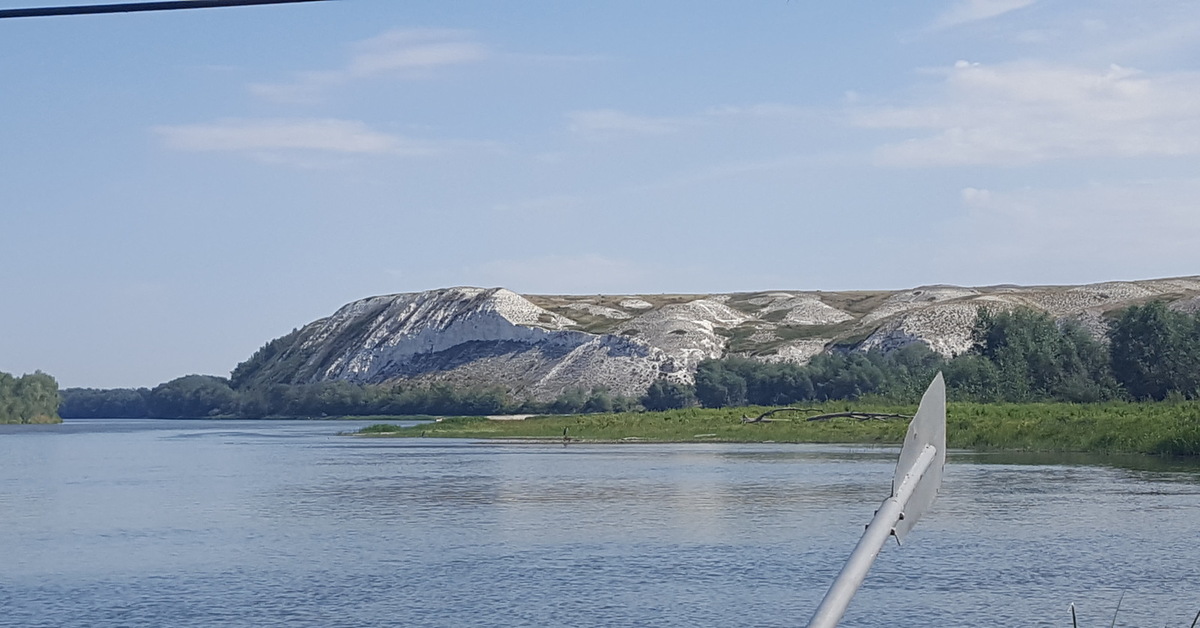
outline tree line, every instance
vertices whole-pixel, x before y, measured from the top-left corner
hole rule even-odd
[[[57,411],[60,404],[59,388],[56,380],[51,376],[40,371],[30,374],[19,377],[0,371],[0,423],[16,423],[21,424],[58,422],[59,416]]]
[[[418,385],[361,385],[343,381],[329,381],[298,385],[276,384],[253,388],[237,389],[228,378],[205,375],[188,375],[148,389],[65,389],[60,414],[65,418],[265,418],[391,415],[436,415],[563,414],[638,410],[638,400],[613,394],[603,388],[567,390],[550,402],[517,399],[500,387],[465,387],[446,384]]]
[[[1004,402],[1200,399],[1200,315],[1174,311],[1157,302],[1125,309],[1114,317],[1102,342],[1074,321],[1056,321],[1046,313],[1020,308],[1002,312],[981,308],[973,327],[971,349],[948,359],[917,343],[892,352],[838,352],[816,356],[809,364],[767,363],[738,357],[701,362],[692,385],[659,380],[637,399],[615,395],[604,389],[569,389],[548,403],[517,399],[500,387],[465,387],[442,384],[359,385],[342,381],[255,385],[243,379],[191,374],[149,389],[65,389],[60,414],[66,418],[132,417],[179,418],[232,417],[250,418],[389,415],[460,415],[570,413],[668,409],[695,406],[785,405],[808,401],[853,400],[870,395],[905,402],[918,399],[936,372],[944,372],[950,398],[963,401]]]
[[[1200,399],[1200,315],[1171,310],[1160,302],[1126,308],[1111,321],[1105,339],[1098,340],[1075,321],[1056,321],[1046,313],[1024,308],[1002,311],[980,308],[972,332],[972,346],[968,351],[948,359],[917,343],[892,352],[838,353],[817,355],[808,365],[772,364],[737,358],[701,362],[692,388],[662,384],[648,393],[672,392],[671,401],[656,397],[651,405],[656,408],[676,407],[691,400],[706,407],[753,405],[784,405],[807,401],[852,400],[869,395],[903,402],[917,399],[936,373],[942,370],[951,400],[986,402],[1093,402],[1116,400]]]

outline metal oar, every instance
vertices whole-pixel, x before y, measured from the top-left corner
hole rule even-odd
[[[892,494],[882,504],[846,563],[811,619],[808,628],[834,628],[843,617],[852,598],[863,582],[871,566],[889,537],[894,536],[901,541],[935,500],[941,485],[945,456],[945,385],[940,371],[923,396],[918,411],[910,423],[893,480]]]
[[[6,18],[55,16],[153,11],[244,6],[326,1],[327,0],[175,0],[169,1],[84,5],[54,7],[7,9],[0,10],[0,19]]]

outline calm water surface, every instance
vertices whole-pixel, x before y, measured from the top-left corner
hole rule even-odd
[[[447,440],[361,439],[336,435],[364,424],[337,422],[226,422],[96,421],[41,427],[0,426],[0,626],[803,626],[890,486],[897,450],[795,445],[511,445]],[[1200,469],[1141,461],[1043,457],[1020,459],[952,453],[940,501],[903,546],[885,548],[842,626],[1070,626],[1068,603],[1079,605],[1081,626],[1107,626],[1122,591],[1126,592],[1117,626],[1187,628],[1200,606]]]

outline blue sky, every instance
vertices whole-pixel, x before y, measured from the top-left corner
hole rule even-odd
[[[897,289],[927,284],[1062,284],[1197,274],[1200,225],[1200,4],[1186,1],[933,0],[920,2],[704,1],[608,2],[341,0],[326,3],[137,14],[0,20],[0,343],[0,372],[49,371],[65,386],[150,386],[190,372],[225,374],[263,343],[364,296],[460,285],[503,286],[524,293],[640,293],[818,289]],[[0,8],[77,3],[0,0]]]

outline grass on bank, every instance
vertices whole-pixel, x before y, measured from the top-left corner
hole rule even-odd
[[[802,421],[803,413],[775,415],[797,417],[793,420],[759,424],[742,424],[742,415],[757,416],[764,408],[745,408],[709,409],[695,408],[657,412],[535,417],[518,421],[498,421],[480,417],[458,417],[407,428],[384,424],[364,428],[358,434],[380,436],[497,439],[563,439],[564,432],[574,442],[768,442],[879,444],[900,444],[907,429],[907,420],[863,421],[844,419],[816,422]],[[947,413],[947,446],[960,449],[1147,454],[1200,457],[1200,403],[1111,403],[1095,404],[1040,403],[1014,404],[949,403]],[[820,412],[854,411],[912,414],[916,406],[832,402],[810,406]]]

